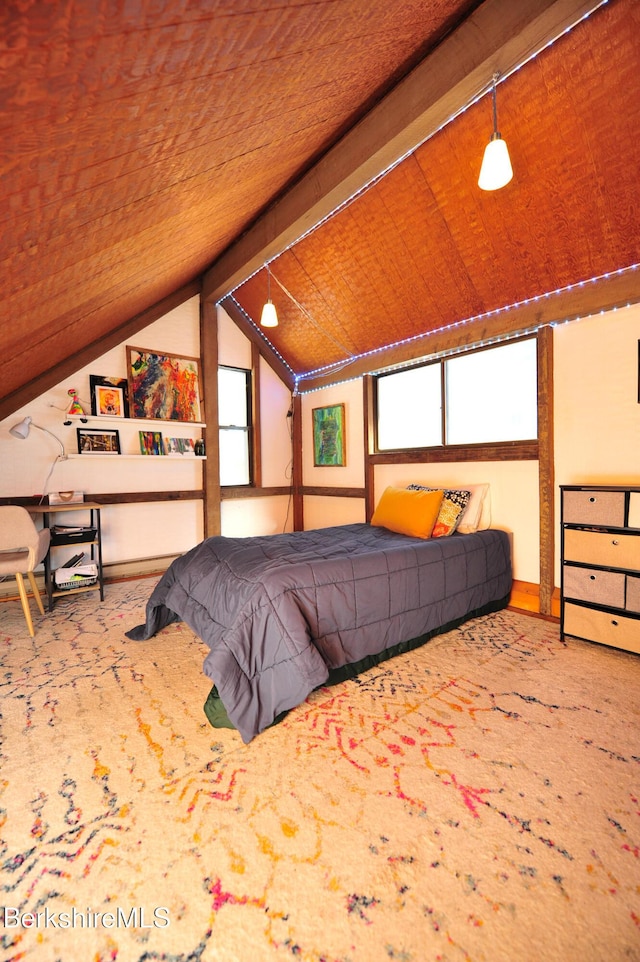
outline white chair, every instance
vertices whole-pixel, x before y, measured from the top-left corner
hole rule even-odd
[[[48,528],[38,530],[27,510],[21,506],[0,506],[0,575],[11,575],[15,576],[26,621],[31,637],[35,635],[23,574],[27,575],[40,612],[44,615],[45,611],[33,571],[44,559],[49,548],[50,532]]]

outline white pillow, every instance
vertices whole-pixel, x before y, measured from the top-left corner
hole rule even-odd
[[[489,528],[491,524],[491,509],[489,483],[472,485],[466,484],[456,486],[463,487],[471,493],[471,498],[463,513],[457,529],[461,533],[466,534]]]

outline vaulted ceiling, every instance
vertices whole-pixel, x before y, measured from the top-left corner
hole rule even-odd
[[[0,220],[0,417],[8,414],[154,317],[156,312],[200,289],[209,305],[219,301],[292,382],[313,385],[345,368],[359,373],[375,358],[391,360],[439,348],[441,339],[478,337],[640,297],[636,263],[640,262],[640,72],[640,5],[634,0],[397,0],[278,0],[161,0],[132,4],[122,0],[7,0],[0,9]],[[477,187],[478,169],[492,126],[489,84],[497,71],[498,125],[509,147],[515,176],[507,188],[486,194]],[[281,324],[268,332],[259,328],[259,314],[267,292],[266,262]],[[595,278],[586,294],[571,286]]]

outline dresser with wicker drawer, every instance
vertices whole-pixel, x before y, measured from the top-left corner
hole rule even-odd
[[[568,635],[640,654],[640,484],[634,485],[561,485],[561,637]]]

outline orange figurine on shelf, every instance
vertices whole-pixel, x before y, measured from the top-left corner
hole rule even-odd
[[[67,411],[67,418],[74,416],[79,416],[84,424],[88,419],[77,393],[76,389],[72,388],[67,391],[70,398],[72,399]],[[64,424],[70,424],[71,420],[66,420]]]

